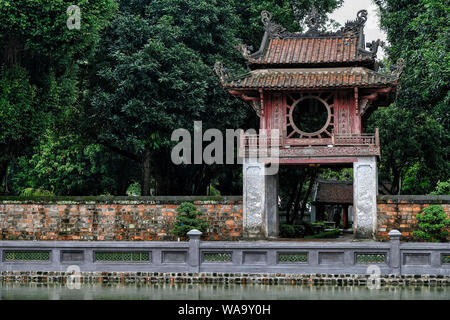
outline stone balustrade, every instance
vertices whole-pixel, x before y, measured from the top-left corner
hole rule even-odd
[[[450,243],[400,243],[401,233],[396,230],[390,231],[390,242],[361,241],[357,242],[318,242],[248,241],[225,242],[200,240],[201,232],[194,230],[189,233],[190,240],[186,242],[149,242],[145,241],[135,242],[118,241],[86,242],[64,241],[0,241],[0,271],[19,271],[65,272],[69,268],[79,268],[80,272],[133,272],[224,273],[311,274],[370,274],[376,270],[376,274],[410,275],[426,274],[450,276]]]

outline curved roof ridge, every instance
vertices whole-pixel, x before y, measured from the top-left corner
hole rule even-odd
[[[258,51],[252,54],[246,55],[246,57],[250,66],[277,64],[319,64],[342,63],[358,63],[375,64],[376,52],[370,52],[366,50],[364,31],[364,27],[367,20],[367,10],[360,10],[357,15],[357,19],[353,21],[348,21],[340,30],[333,32],[332,31],[322,32],[318,31],[318,27],[317,22],[308,24],[311,28],[306,32],[297,32],[293,33],[288,31],[282,26],[271,21],[272,17],[271,13],[267,11],[261,11],[262,21],[265,27],[265,33]],[[314,48],[321,48],[316,52],[302,56],[304,46]],[[339,46],[343,47],[342,51],[332,50],[332,47]],[[311,17],[311,22],[318,17]],[[378,47],[373,45],[374,50]],[[298,50],[300,46],[303,50]],[[310,50],[306,49],[307,54]]]

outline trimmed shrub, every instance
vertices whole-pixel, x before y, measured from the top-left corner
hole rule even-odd
[[[335,229],[333,230],[328,231],[317,233],[319,234],[308,236],[306,236],[305,239],[315,239],[332,238],[336,238],[340,235],[340,231],[339,229]]]
[[[414,231],[413,234],[416,239],[429,242],[446,242],[449,234],[448,230],[447,230],[450,225],[450,220],[444,210],[442,206],[438,205],[430,205],[422,210],[422,213],[417,215],[416,218],[418,221],[418,230]]]
[[[196,207],[193,203],[188,202],[184,202],[179,205],[177,209],[178,215],[171,231],[171,233],[182,238],[187,238],[187,233],[191,230],[196,229],[202,232],[205,232],[208,225],[209,224],[198,217],[202,214]]]

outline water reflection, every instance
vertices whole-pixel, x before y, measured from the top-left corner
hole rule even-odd
[[[212,299],[227,300],[320,300],[324,299],[331,300],[373,300],[450,300],[450,287],[415,287],[385,286],[378,290],[372,290],[362,286],[332,286],[268,285],[250,284],[246,285],[228,284],[163,284],[141,285],[82,285],[81,289],[69,289],[63,285],[45,285],[31,284],[27,285],[9,284],[0,284],[0,300],[112,300],[208,300]]]

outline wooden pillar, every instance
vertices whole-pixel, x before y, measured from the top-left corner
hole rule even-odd
[[[343,208],[343,228],[346,229],[348,228],[348,213],[349,205],[344,205]]]
[[[316,221],[323,221],[324,217],[324,204],[318,204],[317,207],[317,214]]]

